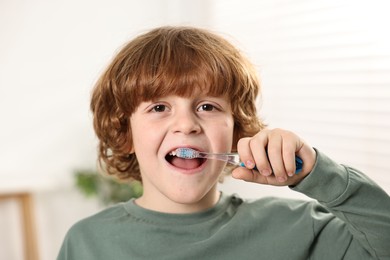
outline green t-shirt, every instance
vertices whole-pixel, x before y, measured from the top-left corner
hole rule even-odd
[[[147,259],[269,259],[275,260],[280,259],[390,259],[390,198],[385,192],[363,174],[352,168],[337,164],[321,153],[317,151],[317,161],[312,173],[292,189],[305,194],[316,200],[311,201],[295,200],[269,197],[255,200],[244,200],[234,195],[222,194],[218,203],[212,208],[203,212],[192,214],[170,214],[152,211],[137,206],[133,200],[113,206],[75,224],[68,232],[59,253],[58,260],[91,260],[108,259],[112,260]]]

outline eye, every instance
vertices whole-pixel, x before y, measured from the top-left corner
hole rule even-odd
[[[213,105],[211,104],[203,104],[199,106],[197,110],[200,111],[213,111],[217,108]]]
[[[154,106],[153,106],[151,110],[153,112],[163,112],[167,110],[168,109],[166,105],[159,104]]]

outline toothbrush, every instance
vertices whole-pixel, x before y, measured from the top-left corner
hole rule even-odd
[[[244,163],[240,161],[238,153],[214,153],[200,152],[190,148],[177,148],[177,149],[171,152],[170,154],[177,157],[185,159],[203,158],[210,159],[214,159],[224,161],[231,164],[243,167],[245,167]],[[302,170],[303,162],[301,158],[295,156],[296,170],[295,174],[297,174]],[[256,165],[253,169],[253,170],[257,170]]]

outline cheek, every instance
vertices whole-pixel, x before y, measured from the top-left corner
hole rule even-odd
[[[136,153],[143,151],[149,145],[145,145],[150,139],[154,137],[157,132],[153,130],[151,126],[147,122],[140,120],[135,116],[130,119],[131,129],[131,135],[132,139],[133,151]],[[149,147],[152,143],[150,140],[150,142]]]
[[[217,141],[221,149],[225,151],[229,150],[229,152],[232,148],[233,141],[233,137],[234,123],[233,118],[228,118],[215,123],[215,129],[213,133],[213,139]]]
[[[136,152],[140,150],[147,150],[151,148],[154,144],[159,144],[158,140],[160,139],[159,131],[153,127],[149,125],[139,125],[132,128],[132,130],[133,148]]]

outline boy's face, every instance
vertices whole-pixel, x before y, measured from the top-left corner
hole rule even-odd
[[[169,212],[190,212],[201,210],[211,206],[219,196],[216,187],[220,175],[226,163],[220,161],[200,159],[185,160],[170,156],[169,153],[179,147],[189,147],[199,151],[218,153],[230,152],[232,147],[234,122],[229,101],[226,97],[217,97],[205,96],[200,93],[190,98],[175,96],[164,97],[148,102],[142,102],[130,118],[133,142],[133,150],[136,154],[140,168],[145,192],[138,202],[142,206],[155,210]]]

